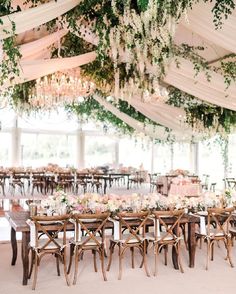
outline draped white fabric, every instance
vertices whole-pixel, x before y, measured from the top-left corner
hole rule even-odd
[[[27,9],[26,10],[7,15],[0,18],[3,22],[3,25],[0,26],[0,40],[9,37],[12,33],[12,20],[16,26],[16,34],[18,34],[37,27],[63,14],[72,9],[79,4],[83,0],[58,0],[56,1],[52,1],[48,3],[40,5],[36,7]],[[10,33],[6,33],[6,31],[9,32]]]
[[[175,131],[181,132],[185,132],[189,134],[192,134],[192,129],[191,129],[184,124],[181,120],[183,121],[186,115],[184,110],[160,103],[160,105],[156,104],[157,105],[142,102],[136,99],[132,99],[130,103],[132,106],[144,115],[157,123],[158,123]]]
[[[138,132],[143,133],[153,138],[164,140],[169,136],[169,134],[165,129],[164,127],[160,126],[155,126],[155,128],[151,125],[144,124],[134,119],[128,115],[122,112],[110,103],[106,101],[100,97],[96,95],[93,95],[94,99],[107,109],[109,111],[133,128]],[[191,139],[191,136],[186,135],[181,132],[174,131],[170,133],[172,134],[171,135],[178,139],[183,141]]]
[[[195,5],[188,13],[189,24],[184,20],[181,21],[182,31],[176,38],[176,44],[187,43],[194,46],[201,45],[205,45],[209,47],[203,56],[210,60],[221,57],[230,52],[236,52],[236,40],[235,36],[236,28],[236,10],[225,20],[222,29],[216,30],[212,20],[213,16],[211,10],[214,4],[202,2]],[[39,78],[57,71],[61,71],[81,66],[94,61],[96,57],[96,53],[92,52],[69,58],[60,58],[50,59],[50,51],[49,47],[53,44],[59,43],[61,38],[68,33],[68,29],[66,28],[54,33],[43,37],[37,36],[30,40],[38,39],[19,46],[22,57],[20,64],[20,76],[15,79],[13,83],[21,83]],[[169,64],[164,82],[190,94],[204,101],[226,108],[231,109],[236,111],[236,84],[232,84],[227,90],[222,76],[214,71],[210,71],[211,81],[207,81],[205,74],[201,72],[196,77],[192,62],[180,58],[180,65],[179,69],[174,61]],[[184,123],[186,112],[182,109],[167,105],[163,103],[142,102],[139,97],[135,97],[129,102],[133,107],[149,118],[162,126],[153,128],[152,124],[147,126],[141,123],[120,111],[114,106],[100,97],[96,96],[95,99],[108,110],[139,132],[141,132],[153,138],[165,139],[169,136],[164,127],[170,128],[178,139],[183,140],[191,138],[193,134],[193,130]],[[29,33],[35,28],[51,20],[56,18],[77,6],[82,0],[53,0],[48,3],[37,5],[39,6],[30,9],[28,4],[24,5],[24,0],[13,0],[15,6],[20,4],[23,10],[0,18],[4,22],[0,27],[0,63],[3,57],[1,44],[1,40],[12,35],[12,21],[16,26],[16,34]],[[80,24],[80,31],[77,35],[90,43],[97,45],[99,40],[97,36],[90,30],[90,28]],[[10,85],[6,83],[4,88]],[[194,41],[192,34],[195,34]],[[64,27],[68,26],[65,22]],[[121,58],[124,58],[121,53]]]
[[[62,37],[66,35],[68,31],[63,29],[49,35],[32,42],[24,44],[19,47],[19,50],[22,56],[22,60],[25,59],[34,59],[32,58],[34,55],[36,56],[44,50],[46,49],[56,42],[59,42]]]
[[[201,72],[196,76],[193,68],[193,64],[189,61],[184,59],[180,59],[180,67],[178,68],[175,62],[171,64],[164,79],[165,82],[178,88],[190,94],[195,96],[204,101],[223,107],[234,110],[236,111],[236,85],[232,83],[226,91],[226,86],[224,82],[224,78],[219,74],[218,74],[213,71],[210,72],[211,79],[210,83],[207,79],[205,73]]]
[[[22,61],[21,64],[23,74],[22,78],[28,80],[32,80],[53,73],[57,71],[78,67],[91,62],[95,60],[96,56],[96,52],[91,52],[89,53],[83,54],[78,56],[66,58],[59,58],[44,60]],[[37,70],[34,69],[37,68]]]
[[[20,66],[21,70],[20,76],[16,78],[13,82],[15,84],[33,80],[53,73],[57,71],[61,71],[70,69],[78,67],[94,61],[96,57],[95,51],[77,56],[65,58],[59,58],[39,60],[24,60],[20,62]],[[9,87],[11,83],[5,83],[2,89]]]
[[[231,53],[231,52],[213,43],[208,40],[203,36],[202,36],[190,30],[189,26],[184,27],[181,23],[177,25],[177,29],[175,34],[174,39],[175,44],[180,45],[184,43],[189,45],[190,46],[196,46],[194,47],[200,46],[204,47],[204,50],[198,50],[197,53],[208,61],[212,62],[210,61],[216,60],[226,55]]]
[[[213,21],[213,16],[212,11],[213,3],[206,3],[202,1],[200,3],[193,6],[193,9],[188,11],[188,18],[189,22],[187,24],[183,19],[182,24],[192,31],[197,33],[205,38],[218,45],[232,52],[236,53],[236,40],[235,36],[236,28],[236,12],[234,9],[232,15],[228,15],[228,19],[223,19],[223,25],[221,29],[216,30]]]

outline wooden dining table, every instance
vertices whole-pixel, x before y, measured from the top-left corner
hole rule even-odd
[[[11,264],[13,267],[16,263],[18,250],[16,236],[16,232],[22,232],[21,245],[21,256],[23,268],[23,277],[22,284],[26,286],[28,282],[29,266],[29,252],[30,232],[30,228],[26,222],[30,216],[28,211],[21,211],[19,212],[6,212],[5,216],[8,220],[11,226],[11,235],[12,257]],[[188,240],[189,263],[189,267],[194,267],[195,261],[195,249],[196,245],[195,234],[195,224],[199,222],[199,218],[191,215],[186,214],[181,220],[181,224],[187,225],[188,229]],[[173,264],[175,269],[178,269],[177,254],[173,245],[172,252],[172,258]],[[113,222],[108,221],[106,225],[106,229],[113,229]],[[170,217],[165,219],[166,224],[173,224],[174,219]],[[149,219],[149,224],[148,222],[146,227],[153,226],[153,221]],[[74,225],[69,223],[68,230],[74,230]],[[96,223],[90,225],[96,227]]]

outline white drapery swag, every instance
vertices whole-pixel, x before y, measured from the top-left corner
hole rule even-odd
[[[236,28],[236,12],[234,9],[231,16],[230,14],[227,19],[224,19],[223,15],[223,25],[221,29],[216,30],[215,26],[213,22],[213,15],[212,13],[213,3],[206,3],[202,1],[202,2],[193,6],[193,9],[188,11],[188,22],[182,20],[181,24],[182,24],[192,31],[202,36],[206,39],[232,52],[236,53],[236,40],[235,36]]]
[[[21,64],[23,76],[20,78],[23,78],[23,81],[28,81],[36,79],[53,73],[57,71],[63,70],[67,70],[71,68],[75,68],[91,62],[95,60],[96,56],[96,54],[93,50],[93,52],[87,53],[77,56],[65,58],[60,58],[41,60],[23,61],[19,64]],[[38,69],[35,71],[36,67]]]
[[[94,95],[93,98],[106,109],[123,121],[138,132],[139,133],[143,133],[148,136],[155,139],[166,140],[169,136],[170,135],[175,138],[183,141],[192,139],[191,138],[191,136],[183,136],[183,133],[173,131],[171,134],[166,131],[164,127],[160,126],[153,127],[153,125],[148,125],[140,122],[126,114],[122,112],[110,103],[105,100],[97,95]]]
[[[132,99],[129,103],[137,110],[144,115],[155,122],[160,124],[173,130],[179,132],[183,132],[189,134],[189,135],[193,133],[191,128],[184,123],[184,122],[186,115],[185,111],[179,108],[174,107],[163,103],[155,103],[157,104],[142,102],[137,99]]]
[[[47,50],[50,46],[57,42],[60,42],[60,39],[65,36],[68,32],[67,30],[61,29],[54,33],[48,35],[35,41],[21,45],[19,46],[19,50],[22,56],[21,60],[28,59],[34,59],[38,58],[36,56],[40,55],[41,52],[46,51],[50,52],[51,51]]]
[[[210,71],[211,80],[207,82],[207,78],[204,72],[200,72],[196,77],[193,65],[190,61],[181,58],[179,59],[180,65],[178,69],[174,60],[169,67],[166,77],[164,79],[165,82],[171,85],[204,101],[226,108],[236,111],[236,84],[231,84],[227,90],[225,85],[223,76],[213,71]]]
[[[3,84],[5,85],[0,89],[4,89],[10,86],[10,85],[22,83],[40,78],[41,77],[51,74],[58,71],[69,70],[69,69],[78,67],[94,61],[96,57],[95,51],[91,52],[72,57],[64,58],[59,58],[40,60],[22,60],[20,63],[21,72],[19,77],[17,77],[13,80],[12,84],[8,83]]]
[[[58,17],[77,6],[82,0],[60,0],[54,1],[54,0],[46,4],[42,4],[36,7],[27,9],[26,10],[7,15],[0,18],[3,22],[3,25],[0,26],[0,39],[6,38],[12,35],[12,22],[14,22],[16,26],[16,30],[15,33],[18,34],[30,30],[50,21],[50,20],[54,19]]]

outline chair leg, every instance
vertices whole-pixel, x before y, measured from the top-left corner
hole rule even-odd
[[[66,252],[65,247],[62,254],[62,258],[64,273],[66,280],[67,285],[70,286],[70,282],[67,272],[66,256]]]
[[[159,251],[159,247],[157,243],[154,248],[155,258],[155,263],[154,272],[154,276],[158,275],[157,274],[157,267],[158,259]]]
[[[56,257],[56,259],[57,271],[57,275],[60,276],[60,270],[59,261],[59,257],[57,253],[55,257]]]
[[[104,280],[105,281],[107,281],[107,279],[104,263],[104,248],[102,248],[100,254],[101,264],[102,272]]]
[[[75,267],[74,274],[73,285],[75,285],[77,280],[78,269],[79,261],[80,253],[76,245],[75,250]]]
[[[130,248],[131,254],[131,265],[133,269],[134,267],[134,247],[132,247]]]
[[[231,256],[231,247],[232,245],[231,240],[229,237],[225,243],[227,252],[227,258],[229,261],[231,267],[234,267]]]
[[[214,242],[212,242],[211,245],[211,261],[215,260],[214,259]]]
[[[164,248],[164,259],[165,259],[164,263],[167,267],[167,256],[168,250],[168,246],[167,244]]]
[[[28,279],[30,279],[32,274],[33,268],[35,261],[35,251],[33,250],[31,250],[31,263],[29,272]]]
[[[185,273],[184,272],[182,265],[180,254],[180,244],[179,242],[176,246],[177,256],[177,260],[179,268],[181,272],[181,273]]]
[[[202,237],[200,237],[200,249],[202,249]]]
[[[182,228],[184,239],[185,246],[187,251],[188,249],[188,240],[186,232],[187,231],[186,228],[186,224],[183,224]]]
[[[146,249],[147,243],[145,240],[143,243],[143,262],[145,271],[147,276],[150,277],[150,275],[148,269],[146,255]]]
[[[119,271],[118,280],[121,280],[122,274],[122,263],[123,253],[121,249],[121,245],[119,243]]]
[[[69,274],[71,269],[74,252],[74,249],[75,245],[74,244],[70,244],[70,256],[69,263],[68,267],[67,274]]]
[[[96,257],[96,250],[93,250],[92,253],[93,253],[94,267],[95,272],[97,272],[97,268]]]
[[[207,257],[206,270],[208,270],[209,265],[210,253],[210,249],[211,247],[210,242],[211,241],[207,240]]]
[[[34,270],[34,275],[32,287],[32,290],[35,290],[36,286],[37,279],[38,269],[39,263],[39,259],[36,253],[35,255]]]
[[[234,240],[235,236],[231,234],[231,242],[232,248],[234,245]]]
[[[111,270],[110,269],[110,268],[112,261],[112,256],[114,251],[115,243],[114,245],[111,241],[110,245],[110,249],[109,260],[107,267],[107,271]]]

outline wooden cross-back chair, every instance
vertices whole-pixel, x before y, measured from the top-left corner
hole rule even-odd
[[[114,221],[114,226],[119,225],[119,236],[114,236],[114,238],[110,240],[110,253],[108,265],[107,269],[109,272],[111,264],[115,246],[117,245],[119,248],[119,272],[118,279],[120,280],[122,276],[122,262],[125,253],[128,248],[131,252],[132,264],[132,268],[134,268],[134,248],[138,248],[142,256],[142,262],[140,267],[144,266],[147,276],[150,276],[147,265],[146,256],[146,249],[147,243],[145,238],[146,226],[148,220],[149,212],[142,212],[138,213],[134,212],[122,212],[117,214],[118,221]]]
[[[85,173],[78,173],[77,171],[76,176],[76,181],[74,183],[74,192],[77,194],[79,192],[79,188],[82,188],[84,193],[87,191],[87,187],[90,182],[91,184],[91,179],[93,178],[89,175]]]
[[[208,190],[209,182],[209,180],[210,176],[206,174],[203,174],[202,189],[207,190]]]
[[[31,218],[28,222],[30,226],[30,248],[32,253],[31,268],[30,266],[29,279],[34,270],[34,276],[33,280],[32,289],[35,290],[36,286],[38,270],[41,260],[45,255],[50,254],[54,254],[56,258],[57,270],[58,275],[60,275],[59,260],[61,261],[63,265],[65,278],[68,286],[70,285],[69,279],[67,274],[66,255],[66,250],[67,244],[66,235],[67,225],[70,219],[71,215],[63,215],[59,216],[35,216]]]
[[[14,196],[16,188],[18,187],[20,189],[20,193],[21,193],[23,197],[25,195],[24,180],[25,175],[26,177],[25,173],[19,172],[14,172],[12,175],[11,179],[9,183],[10,186],[12,190],[11,192]]]
[[[231,257],[231,250],[232,244],[230,232],[230,227],[231,227],[230,223],[232,219],[232,214],[235,208],[231,207],[232,208],[208,208],[207,213],[207,222],[206,229],[204,233],[200,232],[196,232],[196,238],[202,238],[206,240],[207,246],[207,254],[206,271],[209,267],[209,259],[213,260],[214,256],[214,245],[215,241],[223,241],[227,253],[226,258],[229,262],[232,268],[233,264]]]
[[[74,181],[74,176],[69,172],[60,172],[59,174],[58,172],[57,186],[58,188],[62,188],[65,192],[69,190],[70,191],[72,190]]]
[[[236,179],[233,177],[227,177],[223,179],[224,183],[225,189],[234,189],[235,187]]]
[[[46,194],[46,182],[45,173],[43,172],[34,172],[32,173],[31,182],[32,189],[31,194],[33,195],[35,187],[37,190],[37,192],[41,192],[42,194]]]
[[[69,274],[71,267],[73,253],[75,256],[75,268],[74,275],[73,284],[76,284],[78,272],[78,267],[80,258],[84,251],[91,250],[93,254],[94,258],[94,269],[96,273],[97,271],[96,256],[96,252],[98,252],[101,261],[101,265],[103,277],[105,282],[107,279],[104,265],[105,247],[105,231],[106,224],[111,213],[95,213],[93,214],[76,214],[73,216],[75,223],[75,236],[74,240],[71,240],[70,263],[69,262],[68,272]],[[82,231],[83,233],[84,236],[82,236]]]
[[[129,179],[130,184],[133,183],[137,185],[137,187],[146,181],[147,176],[147,172],[145,171],[136,171]]]
[[[170,244],[175,248],[177,256],[178,267],[182,273],[184,272],[181,261],[180,254],[180,242],[182,239],[182,231],[180,225],[181,220],[184,214],[184,209],[179,210],[175,210],[165,211],[153,211],[154,219],[154,231],[153,238],[148,239],[154,243],[155,263],[154,275],[156,276],[157,272],[157,266],[159,253],[162,248],[166,249],[165,250],[165,266],[167,263],[167,249]],[[169,218],[173,219],[173,222],[170,224],[165,220]],[[162,228],[162,231],[159,229]]]

